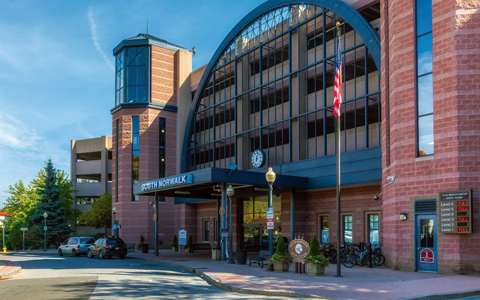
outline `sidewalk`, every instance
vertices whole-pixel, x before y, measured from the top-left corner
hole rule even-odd
[[[152,251],[145,255],[138,250],[134,253],[129,253],[127,257],[162,262],[172,265],[186,267],[187,270],[195,272],[210,281],[208,277],[213,278],[213,284],[228,290],[276,296],[289,296],[305,297],[305,294],[319,297],[349,299],[389,299],[416,298],[424,296],[459,293],[476,292],[464,296],[480,295],[480,277],[459,275],[444,275],[429,273],[395,271],[385,267],[370,268],[356,267],[349,269],[342,266],[342,278],[336,278],[336,265],[331,265],[326,269],[325,276],[314,276],[294,273],[293,263],[288,273],[281,273],[269,272],[255,265],[248,266],[248,260],[246,265],[228,264],[224,261],[211,261],[211,256],[204,251],[191,255],[187,253],[175,253],[170,250],[159,250],[159,256],[154,256]],[[236,288],[251,290],[249,291],[240,291]],[[442,295],[442,299],[453,298]]]
[[[7,260],[0,260],[0,279],[14,274],[20,271],[21,270],[21,266],[18,264],[14,262]]]
[[[154,256],[153,251],[143,254],[140,250],[128,253],[127,258],[132,258],[160,262],[182,268],[201,276],[212,284],[225,290],[251,294],[259,294],[275,296],[308,297],[343,299],[401,299],[405,298],[426,299],[450,299],[465,296],[480,295],[480,276],[453,275],[413,272],[395,271],[385,267],[379,267],[371,269],[363,267],[356,267],[349,269],[342,266],[342,278],[336,278],[336,265],[331,265],[326,269],[325,276],[312,276],[294,273],[294,264],[290,268],[290,272],[286,273],[269,272],[257,266],[230,264],[224,261],[217,261],[211,260],[211,255],[206,251],[198,251],[193,255],[183,252],[173,252],[169,250],[159,250],[159,256]],[[57,255],[56,250],[41,251],[11,252],[0,258],[7,259],[9,254],[36,255]],[[428,297],[432,295],[442,295],[437,297]],[[87,259],[83,257],[79,259]]]

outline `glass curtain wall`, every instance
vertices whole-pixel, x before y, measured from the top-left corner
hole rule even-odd
[[[133,185],[139,182],[139,144],[140,146],[139,138],[140,134],[139,133],[139,117],[137,116],[133,116],[132,119],[132,201],[139,201],[139,195],[134,195],[133,192]]]
[[[200,92],[199,104],[195,113],[190,144],[188,149],[189,171],[213,167],[227,168],[229,162],[235,162],[242,171],[251,169],[250,159],[253,151],[263,149],[267,155],[266,165],[273,165],[335,154],[333,103],[334,72],[337,38],[341,40],[344,65],[344,105],[342,109],[342,152],[380,146],[380,101],[379,74],[373,59],[364,42],[350,25],[330,11],[311,5],[289,5],[267,13],[263,15],[244,28],[226,49],[209,75],[206,86]],[[341,22],[341,35],[336,37],[335,22]]]
[[[116,91],[115,102],[116,106],[125,103],[142,103],[149,102],[148,95],[148,64],[150,47],[127,47],[116,56]]]

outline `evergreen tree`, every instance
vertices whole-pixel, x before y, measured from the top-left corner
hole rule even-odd
[[[284,256],[286,255],[286,246],[281,233],[278,234],[277,242],[277,246],[276,251],[275,253],[279,255]]]
[[[310,243],[310,251],[309,255],[312,256],[316,256],[321,254],[320,249],[320,244],[316,234],[314,233],[313,237]]]
[[[49,159],[45,167],[45,176],[43,182],[40,182],[38,186],[37,192],[40,197],[39,202],[36,207],[35,211],[31,217],[32,222],[41,229],[43,229],[44,223],[44,215],[45,211],[48,215],[47,220],[47,244],[52,244],[58,241],[62,241],[68,237],[70,230],[65,214],[65,204],[66,198],[61,197],[63,188],[62,185],[58,184],[57,170],[53,167],[53,163]]]

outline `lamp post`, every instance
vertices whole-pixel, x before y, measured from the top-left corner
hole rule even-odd
[[[44,227],[44,247],[43,251],[47,251],[46,244],[46,237],[47,229],[46,220],[48,216],[48,215],[45,211],[43,215],[45,224]]]
[[[116,211],[117,211],[116,207],[113,207],[112,211],[113,213],[113,221],[114,235],[117,236],[117,232],[116,217]]]
[[[229,245],[229,258],[227,262],[230,264],[235,264],[235,260],[233,258],[233,244],[232,239],[233,241],[232,234],[232,202],[231,198],[233,197],[235,191],[234,190],[231,185],[230,184],[227,190],[227,195],[229,198]]]
[[[266,180],[269,186],[268,207],[270,209],[272,209],[273,205],[272,200],[273,202],[272,195],[272,188],[274,181],[275,183],[276,175],[271,167],[269,167],[269,169],[267,173],[266,174]],[[270,257],[273,256],[273,236],[272,229],[269,229],[269,249]],[[273,271],[273,267],[270,263],[266,271]]]

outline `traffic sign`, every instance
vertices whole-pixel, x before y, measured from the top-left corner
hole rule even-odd
[[[185,230],[180,230],[179,233],[179,245],[186,245],[187,243],[187,231]]]
[[[267,220],[267,230],[273,230],[274,228],[274,222],[268,222]]]
[[[27,228],[21,228],[21,231],[27,231],[29,229]]]
[[[226,229],[222,229],[222,235],[220,236],[224,237],[228,237],[228,230]]]
[[[274,215],[273,208],[267,208],[267,219],[273,219],[274,217]]]
[[[225,209],[223,206],[219,208],[219,214],[222,218],[225,214]]]
[[[2,228],[4,229],[5,228],[5,224],[3,222],[2,224]]]
[[[425,248],[421,251],[420,256],[420,261],[426,263],[434,263],[434,254],[432,250],[427,248]]]

